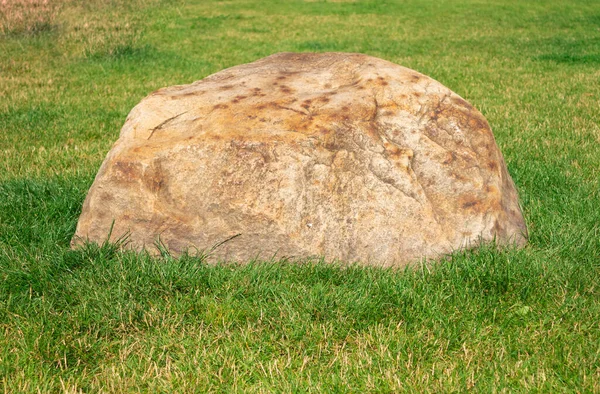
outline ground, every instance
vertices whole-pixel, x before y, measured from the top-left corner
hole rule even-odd
[[[6,392],[148,391],[207,392],[310,392],[489,391],[600,392],[600,113],[600,3],[585,1],[461,1],[255,1],[63,0],[52,9],[36,8],[30,20],[15,20],[5,3],[0,10],[0,347],[0,387]],[[258,262],[248,265],[208,265],[195,257],[172,258],[165,252],[161,258],[118,252],[111,244],[72,251],[69,246],[83,199],[130,109],[146,95],[163,86],[190,83],[222,69],[282,51],[337,51],[366,53],[412,68],[443,83],[479,109],[488,119],[518,189],[531,238],[522,250],[486,248],[456,254],[449,260],[401,271],[309,263]]]

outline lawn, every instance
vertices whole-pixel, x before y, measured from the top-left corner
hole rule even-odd
[[[463,392],[600,392],[600,1],[439,1],[165,0],[61,0],[50,10],[37,9],[41,19],[17,21],[0,0],[0,390],[7,392]],[[225,68],[283,51],[330,51],[359,52],[380,57],[429,75],[468,100],[487,117],[518,189],[530,235],[529,245],[521,250],[486,247],[456,254],[446,261],[399,270],[307,262],[270,261],[209,265],[191,255],[178,258],[121,252],[111,245],[70,250],[69,245],[85,195],[130,109],[151,91],[169,85],[190,83]]]

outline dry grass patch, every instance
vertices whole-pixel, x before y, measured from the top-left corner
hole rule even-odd
[[[44,0],[0,0],[0,35],[17,34],[32,34],[53,29],[56,23],[56,19],[63,4],[63,1]]]
[[[65,22],[64,13],[71,16],[75,15],[79,18],[84,17],[92,12],[96,13],[103,10],[111,10],[115,13],[122,11],[137,10],[159,2],[158,0],[41,0],[0,0],[0,36],[17,35],[30,35],[53,30]],[[115,19],[105,18],[104,22],[109,23]],[[111,38],[116,38],[120,34],[113,34]]]

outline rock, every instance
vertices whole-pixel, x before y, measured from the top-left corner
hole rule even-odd
[[[360,54],[329,53],[315,54],[279,53],[249,64],[229,68],[192,84],[165,88],[152,93],[131,111],[117,141],[103,163],[85,201],[72,245],[87,239],[101,244],[111,231],[112,241],[128,233],[130,248],[154,250],[159,235],[161,243],[176,254],[188,248],[206,250],[240,233],[212,251],[215,259],[246,261],[255,258],[324,256],[329,259],[378,265],[400,265],[426,258],[435,258],[453,251],[495,239],[498,244],[523,245],[526,241],[526,228],[518,202],[516,190],[485,117],[462,98],[431,78],[390,62]]]

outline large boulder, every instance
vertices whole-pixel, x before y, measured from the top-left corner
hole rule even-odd
[[[228,239],[211,253],[217,259],[245,261],[255,258],[323,256],[327,259],[381,265],[399,265],[441,255],[485,241],[523,245],[526,241],[526,228],[513,183],[486,119],[473,106],[439,83],[422,74],[384,60],[360,54],[331,53],[313,54],[279,53],[249,64],[229,68],[192,84],[163,88],[149,95],[131,111],[117,141],[103,163],[85,201],[73,242],[74,246],[85,239],[101,242],[128,234],[129,248],[154,250],[157,240],[174,253],[190,249],[206,250]]]

